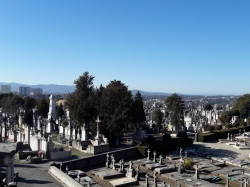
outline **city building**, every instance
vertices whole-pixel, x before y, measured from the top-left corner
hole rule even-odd
[[[42,95],[43,93],[43,89],[41,88],[31,88],[30,91],[30,95]]]
[[[18,90],[19,96],[29,96],[30,94],[30,87],[20,86]]]
[[[11,86],[9,85],[1,85],[1,93],[7,93],[7,94],[11,92]]]

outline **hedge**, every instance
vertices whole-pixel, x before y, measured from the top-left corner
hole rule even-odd
[[[216,134],[214,133],[205,133],[203,134],[198,134],[198,142],[207,142],[213,140],[217,139],[216,138]]]
[[[241,133],[243,133],[245,128],[245,131],[248,131],[250,127],[240,126],[237,128],[233,127],[233,128],[221,130],[215,130],[210,133],[204,133],[198,134],[198,142],[207,142],[213,140],[222,139],[226,139],[228,137],[228,133],[231,134],[236,135],[234,134],[239,134],[239,130],[241,130]]]
[[[150,149],[150,155],[153,156],[153,152],[156,151],[158,155],[161,154],[175,150],[177,146],[183,148],[192,146],[193,142],[194,141],[190,138],[183,139],[181,138],[172,138],[171,141],[166,142],[162,141],[156,141],[155,146],[151,146],[145,145],[141,146],[137,146],[137,148],[139,155],[144,156],[142,157],[147,157],[148,153],[147,154],[147,149]]]

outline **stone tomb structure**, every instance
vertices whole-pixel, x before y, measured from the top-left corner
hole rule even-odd
[[[5,185],[8,186],[9,184],[14,182],[14,156],[17,151],[16,147],[16,143],[0,143],[0,157],[3,158],[3,162],[5,166],[6,170],[5,171]]]

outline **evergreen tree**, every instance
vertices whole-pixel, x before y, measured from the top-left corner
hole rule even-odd
[[[38,102],[37,106],[37,110],[38,109],[40,114],[43,118],[47,118],[49,110],[49,100],[43,99],[42,99]]]
[[[138,124],[146,120],[145,113],[144,111],[142,98],[141,93],[138,91],[135,96],[133,100],[132,109],[132,118],[133,124],[137,125]]]
[[[76,87],[75,91],[69,94],[65,103],[70,112],[70,116],[77,124],[81,126],[82,126],[84,123],[86,128],[88,128],[88,125],[95,120],[97,114],[97,110],[95,106],[94,95],[95,92],[93,83],[94,77],[90,75],[89,76],[89,72],[84,72],[79,78],[74,81],[74,83]]]
[[[175,93],[168,97],[167,98],[165,102],[166,105],[170,111],[170,114],[171,124],[175,126],[177,132],[179,131],[181,126],[184,126],[184,109],[185,107],[184,102],[180,96]]]
[[[156,109],[153,114],[153,119],[157,125],[157,133],[159,133],[161,122],[162,124],[163,118],[163,114],[160,109]]]
[[[64,112],[62,103],[60,103],[60,105],[56,107],[56,112],[57,118],[58,118],[64,115]]]
[[[118,134],[132,122],[132,107],[133,101],[131,91],[128,90],[127,86],[125,86],[121,81],[113,80],[115,81],[111,81],[103,91],[101,96],[100,103],[100,115],[102,120],[102,124],[106,124],[105,125],[101,125],[101,127],[103,134],[111,136],[112,135],[116,135]]]

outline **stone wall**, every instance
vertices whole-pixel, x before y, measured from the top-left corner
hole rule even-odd
[[[108,153],[102,153],[102,154],[91,156],[86,157],[69,161],[62,162],[62,170],[64,171],[66,170],[66,166],[68,166],[70,170],[78,169],[83,170],[85,170],[86,167],[90,167],[103,164],[101,165],[105,166],[106,158],[106,154]],[[135,147],[130,147],[132,148],[128,148],[114,151],[107,152],[110,154],[113,154],[115,158],[116,161],[119,162],[119,160],[124,159],[132,158],[137,156],[137,148]]]
[[[49,171],[49,173],[59,180],[65,185],[63,186],[72,187],[82,187],[82,185],[69,176],[63,172],[59,170],[59,169],[54,166],[50,166]]]
[[[50,160],[61,160],[70,159],[71,157],[71,150],[67,151],[62,151],[54,152],[50,152]]]

